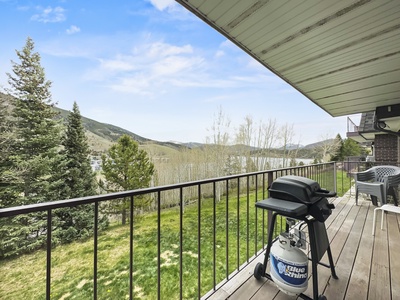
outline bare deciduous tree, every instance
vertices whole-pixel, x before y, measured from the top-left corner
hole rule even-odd
[[[328,133],[324,133],[326,134],[321,135],[319,139],[320,141],[318,145],[315,149],[317,155],[321,160],[322,162],[326,162],[330,161],[331,156],[336,154],[340,147],[341,147],[341,143],[338,139],[332,138],[332,135]]]
[[[212,135],[206,138],[207,146],[205,149],[207,157],[207,159],[205,162],[206,168],[211,168],[212,173],[212,177],[220,177],[226,174],[225,171],[225,166],[228,159],[230,150],[228,146],[230,145],[230,122],[229,118],[223,112],[221,107],[220,107],[217,114],[214,119],[213,124],[210,130]],[[216,196],[218,200],[220,199],[221,189],[220,185],[217,184]]]
[[[277,141],[279,137],[278,134],[278,130],[275,119],[268,119],[265,123],[261,120],[257,123],[254,122],[251,116],[246,116],[244,123],[239,126],[236,136],[236,143],[240,145],[239,150],[239,155],[243,158],[246,172],[248,172],[267,169],[274,165],[273,162],[274,157],[273,150],[276,146]]]
[[[293,124],[291,124],[285,123],[280,129],[279,138],[282,142],[282,167],[286,167],[289,166],[290,161],[291,153],[293,150],[292,148],[295,134]]]

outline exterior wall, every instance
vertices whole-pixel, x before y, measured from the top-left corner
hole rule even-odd
[[[380,134],[375,136],[374,151],[375,149],[375,160],[379,162],[397,162],[399,159],[399,139],[397,136],[390,134]]]

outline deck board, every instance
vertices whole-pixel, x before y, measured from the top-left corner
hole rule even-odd
[[[391,276],[391,290],[392,298],[395,298],[394,295],[398,296],[400,293],[400,243],[399,220],[399,215],[387,214],[387,226],[384,225],[384,228],[387,228],[388,233],[389,249],[389,253]]]
[[[324,295],[329,299],[364,299],[368,300],[381,299],[397,299],[400,292],[400,241],[400,215],[388,213],[382,231],[380,227],[380,213],[377,217],[375,236],[372,236],[372,220],[374,207],[371,202],[360,197],[358,206],[355,206],[354,193],[350,193],[334,201],[336,208],[330,217],[325,222],[338,277],[338,280],[333,279],[329,268],[318,266],[318,279],[319,293]],[[263,260],[264,253],[261,253],[251,265],[234,278],[208,299],[219,299],[286,300],[294,298],[279,291],[273,282],[264,278],[258,282],[253,276],[253,270],[256,263]],[[312,279],[311,274],[306,295],[312,297]],[[321,261],[327,263],[327,255],[325,254]]]
[[[353,264],[353,268],[345,297],[345,299],[368,299],[368,294],[369,278],[371,259],[372,258],[373,236],[371,235],[372,227],[372,223],[373,211],[370,207],[370,203],[364,201],[359,204],[368,209],[366,218],[364,223],[363,230],[360,243],[357,251],[357,255]]]
[[[357,250],[361,239],[363,227],[367,212],[367,208],[364,206],[353,206],[351,211],[356,214],[347,235],[347,239],[340,253],[342,253],[336,263],[336,273],[340,275],[339,280],[337,280],[330,278],[329,283],[326,287],[324,294],[328,299],[338,298],[343,299],[345,295],[350,278],[353,265],[353,263],[357,254]],[[349,214],[349,218],[353,215]]]
[[[388,240],[388,235],[386,230],[382,230],[378,227],[380,229],[375,231],[375,237],[373,249],[372,254],[372,259],[370,279],[369,292],[369,298],[374,299],[390,299],[390,284],[389,269]]]

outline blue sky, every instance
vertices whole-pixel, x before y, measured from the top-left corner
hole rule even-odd
[[[294,124],[295,140],[303,144],[316,142],[328,136],[333,137],[339,132],[344,139],[347,125],[345,117],[333,118],[306,98],[255,61],[213,29],[171,0],[93,1],[64,0],[60,1],[32,1],[0,0],[0,84],[0,89],[7,87],[7,72],[11,72],[11,60],[18,62],[15,50],[21,50],[28,36],[34,40],[36,51],[40,53],[42,65],[45,69],[47,79],[51,80],[53,100],[63,109],[71,110],[75,100],[78,104],[82,115],[103,122],[122,127],[144,137],[161,141],[204,142],[220,108],[230,120],[232,133],[243,122],[246,116],[251,116],[255,122],[275,119],[279,125]],[[360,116],[351,116],[357,123]]]

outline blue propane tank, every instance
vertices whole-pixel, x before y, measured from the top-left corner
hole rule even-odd
[[[295,246],[291,245],[289,237],[287,233],[282,233],[276,242],[272,245],[270,253],[271,276],[273,281],[281,291],[291,296],[295,296],[298,295],[306,290],[308,285],[308,258],[305,253]]]

